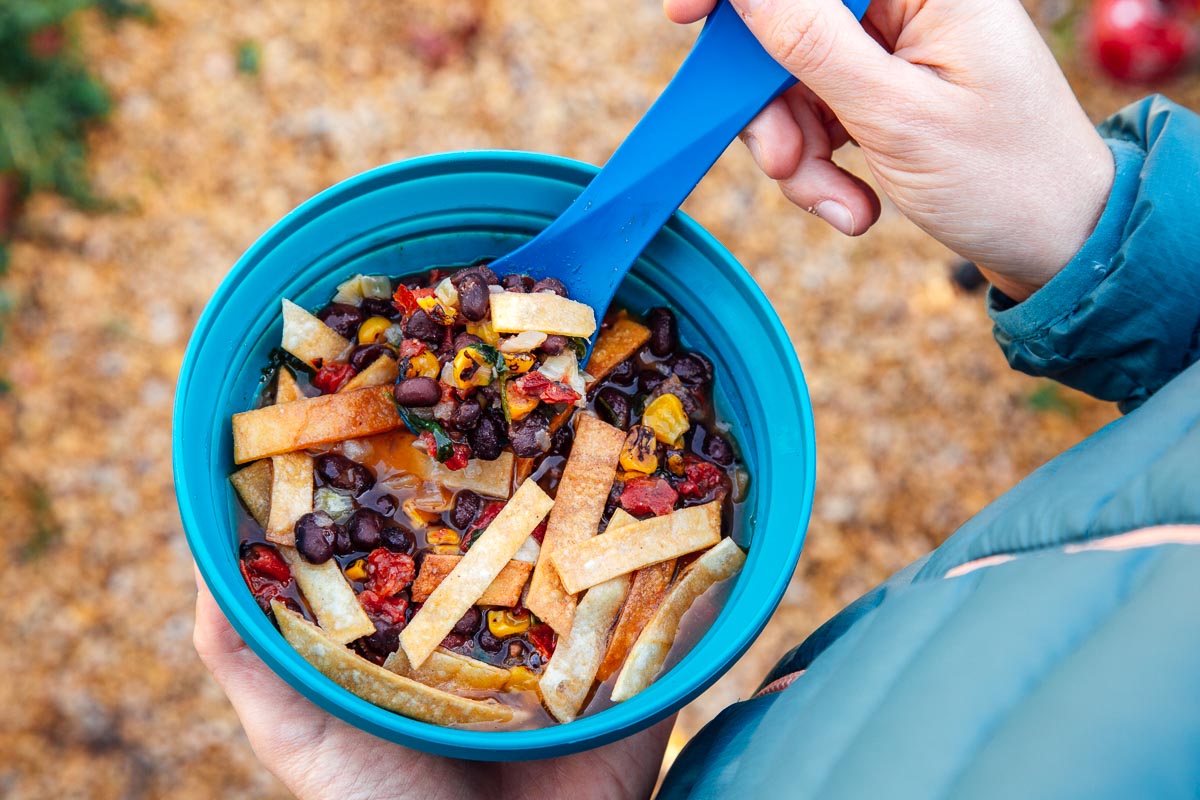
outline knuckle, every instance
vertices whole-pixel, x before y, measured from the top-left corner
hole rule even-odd
[[[772,40],[776,43],[777,57],[783,65],[791,71],[809,73],[820,70],[830,59],[834,48],[831,26],[823,24],[823,10],[793,4],[791,9],[777,20],[772,33]]]

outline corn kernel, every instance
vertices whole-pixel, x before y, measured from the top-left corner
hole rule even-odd
[[[523,419],[537,407],[539,403],[538,398],[531,398],[518,391],[514,385],[510,383],[505,386],[507,404],[510,420],[517,421]]]
[[[511,609],[495,609],[487,612],[487,624],[492,635],[498,638],[504,638],[522,633],[528,630],[530,626],[530,616],[527,611],[523,611],[518,614],[514,614]]]
[[[536,364],[536,360],[534,356],[526,352],[527,353],[508,354],[504,354],[504,358],[506,366],[509,372],[515,374],[522,374],[528,372]]]
[[[540,683],[538,675],[526,666],[517,666],[510,669],[509,675],[505,687],[505,691],[540,691]]]
[[[493,376],[493,370],[483,355],[468,345],[458,352],[453,361],[453,382],[457,389],[467,389],[479,386],[485,386],[491,383]],[[474,371],[468,377],[466,373],[473,368]]]
[[[415,377],[423,377],[435,379],[438,377],[441,370],[441,364],[435,355],[427,350],[410,359],[408,365],[406,372],[406,377],[410,378]]]
[[[494,329],[490,320],[483,322],[467,322],[466,331],[471,334],[478,336],[486,343],[492,346],[497,346],[499,343],[499,336]]]
[[[414,498],[409,498],[402,503],[402,509],[404,513],[409,519],[414,527],[423,528],[434,522],[440,520],[442,514],[423,510],[418,507]]]
[[[666,461],[666,465],[669,472],[678,477],[684,476],[685,472],[685,464],[682,452],[678,451],[671,451],[667,453]]]
[[[363,345],[372,344],[383,337],[386,331],[390,328],[392,324],[391,320],[381,316],[376,316],[368,319],[361,324],[358,331],[358,344]]]
[[[347,579],[358,582],[363,582],[367,580],[368,576],[366,568],[366,560],[361,558],[356,560],[345,569],[344,573]]]
[[[651,402],[644,410],[642,424],[652,429],[658,441],[677,446],[691,425],[680,401],[674,394],[664,393]]]
[[[620,464],[623,470],[648,474],[652,473],[658,468],[657,445],[654,431],[643,425],[637,425],[630,428],[620,455]]]
[[[457,310],[447,305],[436,295],[430,295],[417,298],[417,305],[422,309],[437,323],[446,326],[453,324],[457,316]]]

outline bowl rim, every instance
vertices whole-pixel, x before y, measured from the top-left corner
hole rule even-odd
[[[800,364],[783,323],[752,276],[715,237],[684,212],[676,211],[666,226],[718,264],[754,308],[774,339],[790,354],[786,378],[797,401],[794,423],[799,426],[804,473],[808,477],[792,496],[791,517],[797,527],[785,561],[789,568],[757,579],[754,594],[761,601],[736,640],[723,648],[721,660],[686,676],[677,675],[657,706],[645,714],[619,713],[633,706],[619,704],[601,713],[568,723],[517,731],[485,731],[444,727],[413,720],[367,703],[337,686],[304,662],[308,670],[291,668],[298,655],[278,634],[272,639],[256,635],[225,595],[231,584],[209,551],[212,544],[199,535],[204,526],[190,497],[182,434],[187,396],[196,374],[198,354],[228,296],[263,257],[312,216],[319,216],[328,206],[352,199],[354,190],[366,184],[462,173],[474,166],[500,175],[552,177],[583,187],[598,170],[596,166],[557,155],[509,150],[468,150],[425,155],[372,168],[337,183],[306,200],[269,227],[235,262],[206,304],[193,329],[179,372],[172,421],[172,460],[178,509],[191,554],[223,614],[250,648],[277,675],[324,710],[381,738],[440,754],[484,760],[522,760],[560,755],[601,745],[628,736],[676,712],[719,679],[750,647],[775,611],[790,580],[801,551],[813,505],[816,464],[815,428],[808,390]],[[353,708],[355,700],[378,713]]]

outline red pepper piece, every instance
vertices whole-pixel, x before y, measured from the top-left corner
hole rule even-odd
[[[427,348],[424,342],[417,339],[403,339],[399,347],[399,353],[400,357],[409,359],[417,356],[424,352]]]
[[[395,625],[404,624],[408,603],[408,599],[401,597],[385,596],[371,590],[365,590],[358,595],[360,604],[368,614],[385,620]]]
[[[493,522],[505,505],[504,501],[491,501],[484,506],[476,520],[470,526],[464,534],[461,541],[460,548],[462,552],[466,552],[482,532]]]
[[[526,634],[527,638],[539,654],[543,662],[548,661],[555,650],[557,638],[552,628],[548,624],[540,623],[529,628]]]
[[[337,392],[343,384],[355,375],[355,369],[347,363],[331,363],[322,365],[310,382],[325,394],[331,394]]]
[[[544,519],[530,534],[539,545],[542,545],[548,526],[548,519]]]
[[[621,507],[632,514],[639,515],[652,514],[656,516],[668,514],[673,510],[678,494],[668,481],[660,477],[636,477],[626,482],[619,500]]]
[[[422,431],[417,438],[417,442],[422,449],[432,458],[437,459],[437,445],[432,433],[428,431]]]
[[[573,403],[579,401],[580,395],[570,388],[560,383],[552,381],[539,371],[533,371],[526,374],[514,381],[515,388],[526,397],[534,398],[546,403]]]
[[[692,461],[685,455],[685,480],[679,484],[678,489],[679,493],[687,497],[696,498],[704,497],[721,486],[724,475],[719,468],[708,462],[692,456]]]
[[[260,543],[256,543],[245,549],[242,556],[242,562],[248,570],[287,585],[291,579],[291,574],[289,566],[273,547]]]
[[[465,468],[467,465],[471,451],[469,445],[458,443],[452,445],[453,455],[442,464],[449,470],[457,470]]]
[[[561,403],[573,404],[580,399],[579,393],[561,383],[553,382],[547,388],[543,390],[539,398],[543,402],[550,404]]]
[[[382,547],[372,551],[367,557],[368,589],[381,596],[392,597],[409,585],[415,576],[415,564],[411,556],[401,553],[394,553]]]
[[[413,291],[407,288],[404,284],[400,284],[395,291],[393,297],[393,305],[405,315],[412,314],[418,307]]]

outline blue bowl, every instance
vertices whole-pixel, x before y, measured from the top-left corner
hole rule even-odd
[[[481,760],[521,760],[565,755],[623,738],[672,714],[705,690],[744,653],[777,607],[798,559],[811,510],[815,473],[815,446],[811,408],[801,369],[784,327],[751,277],[713,237],[681,212],[655,237],[621,288],[616,302],[638,311],[665,304],[677,310],[682,342],[710,356],[716,368],[715,398],[719,417],[730,423],[752,477],[741,523],[749,557],[722,611],[704,637],[669,672],[632,699],[565,725],[522,731],[476,731],[441,727],[405,718],[368,703],[326,679],[289,646],[247,591],[238,569],[234,503],[228,478],[233,466],[230,414],[250,408],[269,354],[281,337],[280,297],[314,309],[326,303],[339,282],[356,273],[398,275],[505,254],[532,236],[566,208],[597,171],[592,166],[549,155],[511,152],[468,152],[428,156],[377,168],[343,182],[308,200],[272,227],[237,262],[203,312],[189,343],[178,383],[173,425],[173,468],[179,508],[191,551],[219,606],[245,641],[270,668],[314,703],[347,722],[388,740],[436,754]]]

